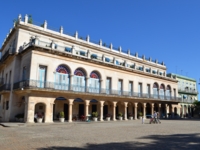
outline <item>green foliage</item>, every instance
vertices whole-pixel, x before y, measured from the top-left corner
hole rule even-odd
[[[59,115],[60,118],[64,118],[64,116],[65,116],[63,111],[61,111]]]
[[[98,116],[98,112],[92,112],[92,117],[97,117]]]
[[[22,113],[23,114],[18,114],[14,116],[19,119],[20,118],[24,118],[24,114]]]
[[[33,22],[32,15],[29,15],[28,23],[33,24]]]
[[[143,113],[141,112],[139,112],[139,116],[143,116]]]
[[[123,115],[120,111],[118,115],[119,117],[123,117],[121,116]]]

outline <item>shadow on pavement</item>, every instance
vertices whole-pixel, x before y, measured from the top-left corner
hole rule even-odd
[[[184,150],[182,149],[192,150],[196,150],[200,148],[200,133],[196,133],[198,134],[184,134],[164,135],[152,135],[144,137],[142,137],[138,139],[132,139],[136,141],[133,141],[117,143],[94,144],[86,144],[86,146],[82,148],[76,147],[61,147],[63,146],[57,147],[40,148],[37,150],[84,150],[88,149],[95,150],[117,150],[121,149],[128,150],[175,150],[179,149]],[[143,140],[152,140],[152,142],[139,142]]]

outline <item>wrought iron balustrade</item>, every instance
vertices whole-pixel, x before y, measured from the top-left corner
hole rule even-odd
[[[10,91],[11,87],[11,85],[9,84],[2,84],[4,85],[0,86],[0,91]]]
[[[39,88],[43,89],[60,90],[69,91],[73,92],[84,93],[99,94],[110,95],[119,96],[132,97],[136,97],[149,99],[160,100],[168,100],[181,101],[181,98],[177,97],[167,96],[163,95],[159,95],[147,93],[140,93],[128,91],[120,90],[107,89],[101,88],[89,87],[77,85],[73,85],[60,83],[44,81],[34,80],[23,80],[25,81],[21,81],[14,84],[13,89],[30,89]],[[4,88],[5,90],[5,87]]]

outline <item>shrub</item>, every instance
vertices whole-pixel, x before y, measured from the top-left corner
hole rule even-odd
[[[143,116],[143,113],[141,112],[140,111],[139,116]]]
[[[64,118],[64,112],[62,110],[59,115],[60,118]]]
[[[98,116],[98,112],[92,112],[92,117],[97,117]]]
[[[123,115],[120,111],[118,115],[119,117],[123,117],[121,116]]]

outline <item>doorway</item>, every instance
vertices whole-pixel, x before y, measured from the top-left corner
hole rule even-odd
[[[68,104],[64,104],[64,108],[65,120],[68,120],[68,111],[69,113],[68,108]]]
[[[83,114],[84,116],[84,104],[79,104],[79,116],[80,118]]]

